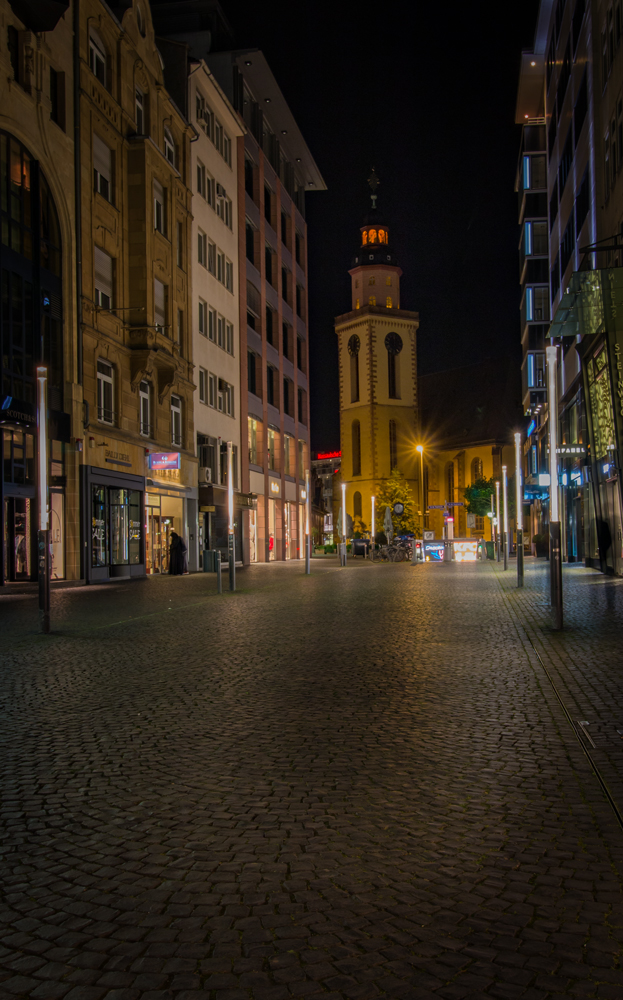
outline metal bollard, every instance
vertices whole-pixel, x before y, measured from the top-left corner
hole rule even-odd
[[[221,563],[221,554],[220,550],[217,550],[216,555],[216,562],[217,584],[217,592],[222,595],[222,586]]]

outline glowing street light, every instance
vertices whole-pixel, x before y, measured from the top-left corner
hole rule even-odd
[[[227,441],[227,472],[228,494],[228,517],[229,521],[228,534],[229,585],[230,593],[236,590],[235,568],[235,545],[234,522],[233,456],[233,442]]]
[[[310,527],[310,471],[306,469],[305,476],[305,487],[306,491],[305,500],[305,572],[308,576],[311,572],[310,563],[311,548]]]
[[[507,570],[508,566],[508,516],[507,493],[507,467],[502,465],[503,481],[503,543],[504,565],[504,570]]]
[[[370,555],[372,562],[374,557],[375,539],[375,496],[372,496],[371,501],[372,505],[371,522],[371,548]]]
[[[557,360],[558,350],[556,345],[551,345],[546,348],[548,383],[548,402],[550,493],[550,536],[549,555],[551,602],[555,615],[555,626],[558,630],[563,628],[562,588],[561,527],[559,511],[557,453],[558,398],[557,393]]]
[[[517,587],[523,587],[524,583],[524,559],[523,536],[523,513],[521,443],[521,434],[517,431],[514,435],[515,449],[516,523],[517,547]]]
[[[500,483],[497,479],[495,484],[496,490],[496,560],[500,562],[500,488]]]
[[[46,634],[50,632],[50,608],[49,517],[48,491],[47,406],[47,367],[37,367],[37,446],[38,470],[38,558],[39,614],[42,632]]]
[[[346,567],[346,488],[346,482],[341,482],[342,498],[342,559],[341,564]]]

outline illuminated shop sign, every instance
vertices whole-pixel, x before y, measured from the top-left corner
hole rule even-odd
[[[149,456],[149,468],[152,470],[161,470],[180,469],[180,453],[151,453]]]
[[[317,453],[317,460],[324,460],[341,457],[341,451],[331,451],[333,452]]]

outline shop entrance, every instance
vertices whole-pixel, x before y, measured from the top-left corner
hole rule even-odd
[[[5,582],[24,581],[36,579],[36,568],[33,548],[34,536],[33,532],[34,502],[30,498],[14,497],[7,497],[4,502],[4,535],[3,539],[4,549]]]
[[[146,523],[145,527],[146,547],[146,568],[147,574],[165,574],[169,572],[169,557],[172,531],[176,532],[183,537],[183,500],[155,494],[147,494],[146,501]]]

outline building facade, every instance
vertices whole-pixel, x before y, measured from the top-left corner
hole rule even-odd
[[[340,401],[341,483],[346,485],[346,512],[363,531],[370,530],[372,501],[382,481],[388,479],[393,469],[398,468],[411,487],[417,507],[419,484],[417,444],[417,351],[416,339],[419,322],[418,313],[400,309],[400,278],[402,273],[391,250],[387,226],[377,220],[377,210],[374,206],[361,232],[359,249],[349,273],[351,277],[351,311],[336,318],[335,327],[338,343]]]

